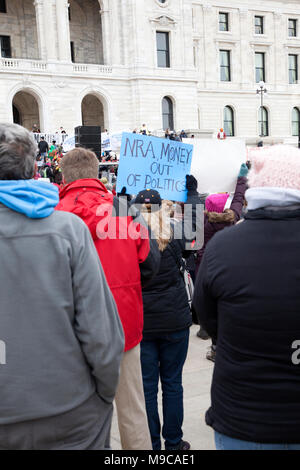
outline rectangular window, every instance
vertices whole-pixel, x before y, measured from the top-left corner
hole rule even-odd
[[[297,20],[295,19],[289,19],[288,24],[288,36],[291,37],[297,37]]]
[[[220,80],[223,81],[231,81],[231,72],[230,55],[230,51],[226,50],[220,50]]]
[[[73,40],[70,44],[71,52],[71,60],[74,64],[75,62],[75,51],[74,44]]]
[[[255,54],[255,58],[256,78],[256,83],[258,83],[261,81],[266,81],[265,70],[265,53],[262,53],[258,52],[256,53]]]
[[[228,13],[220,12],[219,15],[219,31],[223,31],[228,32],[229,30],[229,15]]]
[[[0,36],[0,57],[9,58],[11,58],[12,57],[11,52],[11,40],[9,36]]]
[[[169,38],[169,33],[165,32],[158,32],[156,33],[157,45],[157,63],[158,67],[166,68],[170,68],[170,59]]]
[[[264,34],[264,17],[260,16],[255,16],[255,34]]]
[[[297,84],[298,80],[298,56],[296,55],[289,55],[289,83],[292,84]]]
[[[0,0],[0,13],[7,13],[6,4],[6,0]]]

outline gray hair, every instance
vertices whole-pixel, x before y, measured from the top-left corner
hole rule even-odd
[[[35,169],[35,163],[38,147],[31,133],[22,126],[15,124],[0,124],[0,180],[26,180],[34,177]]]

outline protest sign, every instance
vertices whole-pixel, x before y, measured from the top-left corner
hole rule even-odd
[[[210,193],[227,192],[231,193],[234,192],[241,164],[247,162],[247,155],[245,141],[238,139],[229,139],[221,141],[216,139],[184,139],[184,143],[190,143],[194,145],[193,159],[191,169],[191,174],[195,176],[198,181],[198,191],[202,193]]]
[[[75,147],[75,136],[69,136],[63,143],[63,151],[66,152],[73,150]]]
[[[122,188],[126,187],[128,193],[132,194],[136,194],[142,190],[149,189],[157,190],[163,199],[167,199],[181,202],[185,202],[187,198],[187,193],[185,185],[185,176],[190,173],[193,151],[193,146],[179,142],[136,134],[123,133],[118,173],[117,192],[121,192]]]
[[[126,130],[121,132],[116,132],[109,134],[106,132],[101,134],[102,144],[102,150],[105,151],[110,152],[108,151],[118,152],[120,151],[122,139],[123,132],[130,132]]]
[[[106,132],[105,132],[101,134],[101,141],[102,151],[107,151],[107,152],[111,151],[111,140],[110,135]]]
[[[122,138],[123,132],[115,132],[110,135],[111,149],[114,152],[119,152],[121,147]]]

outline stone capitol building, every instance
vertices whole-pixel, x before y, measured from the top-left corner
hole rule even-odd
[[[297,143],[300,125],[300,86],[299,82],[300,50],[300,0],[112,0],[0,0],[0,122],[18,122],[29,129],[35,124],[45,133],[55,132],[62,126],[71,135],[77,125],[100,125],[112,132],[135,129],[146,123],[149,130],[159,135],[167,128],[186,131],[196,136],[215,135],[222,126],[229,136],[244,138],[254,145],[262,135],[267,142],[289,141]]]

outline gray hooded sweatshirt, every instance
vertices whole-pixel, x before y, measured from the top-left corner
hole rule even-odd
[[[33,219],[0,203],[0,424],[15,423],[58,415],[70,411],[84,403],[96,392],[105,406],[111,406],[116,390],[124,344],[124,337],[116,306],[108,286],[96,251],[88,229],[82,220],[73,214],[62,212],[53,212],[47,217]],[[31,194],[33,201],[42,195]]]

